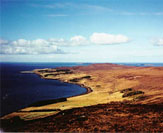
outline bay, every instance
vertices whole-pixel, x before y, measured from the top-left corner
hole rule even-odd
[[[30,71],[35,69],[48,68],[54,68],[64,66],[69,66],[67,67],[82,65],[88,65],[87,63],[83,64],[79,63],[0,63],[0,67],[1,73],[0,72],[1,78],[0,82],[1,90],[1,116],[5,115],[18,110],[22,108],[26,107],[31,104],[38,101],[56,99],[69,97],[81,94],[86,92],[86,89],[77,85],[66,83],[61,82],[57,80],[51,80],[41,79],[38,75],[31,73],[21,73],[21,71]]]

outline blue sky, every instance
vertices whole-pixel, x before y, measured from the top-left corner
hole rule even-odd
[[[163,1],[161,0],[86,0],[14,0],[1,0],[1,19],[0,42],[0,61],[3,62],[68,62],[163,62]]]

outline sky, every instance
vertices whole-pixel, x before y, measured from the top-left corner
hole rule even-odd
[[[159,62],[163,62],[163,0],[0,0],[0,14],[1,18],[0,31],[0,62]]]

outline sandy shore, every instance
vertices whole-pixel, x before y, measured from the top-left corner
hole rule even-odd
[[[163,84],[162,86],[163,80],[163,67],[131,67],[119,65],[111,64],[95,64],[87,66],[69,67],[64,67],[53,69],[39,69],[32,71],[37,74],[41,77],[41,78],[59,80],[63,82],[71,83],[79,85],[87,89],[87,92],[84,94],[67,98],[67,101],[35,107],[29,107],[22,109],[18,111],[5,116],[0,119],[10,119],[17,116],[24,120],[32,120],[42,118],[56,114],[64,110],[75,108],[95,105],[100,104],[104,104],[112,102],[120,102],[127,101],[133,104],[144,104],[148,103],[152,104],[163,103]],[[128,88],[132,88],[129,91]]]

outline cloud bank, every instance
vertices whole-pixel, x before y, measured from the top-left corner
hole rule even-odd
[[[0,54],[27,54],[31,55],[44,54],[63,54],[67,53],[63,51],[62,48],[65,47],[73,47],[91,45],[99,45],[97,44],[104,45],[111,45],[116,44],[127,43],[129,40],[129,38],[123,35],[115,35],[104,33],[94,33],[88,38],[90,39],[87,39],[84,37],[80,35],[74,36],[72,37],[68,40],[66,40],[62,38],[58,39],[54,38],[46,39],[48,40],[42,39],[31,40],[21,39],[11,41],[0,39]]]
[[[127,37],[123,35],[115,35],[103,33],[94,33],[90,36],[90,40],[92,43],[99,44],[112,44],[127,43],[129,41],[128,37]]]
[[[18,40],[10,42],[6,40],[0,41],[2,42],[0,48],[1,46],[0,53],[1,54],[31,54],[29,55],[34,54],[62,54],[66,53],[64,52],[56,46],[46,40],[40,39],[32,40],[18,39]]]

